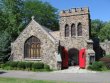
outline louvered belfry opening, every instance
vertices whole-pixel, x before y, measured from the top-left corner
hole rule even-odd
[[[31,37],[27,39],[24,45],[24,58],[38,59],[41,57],[40,51],[41,49],[41,44],[40,40],[36,37],[35,36],[31,36]]]

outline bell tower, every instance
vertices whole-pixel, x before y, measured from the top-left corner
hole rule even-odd
[[[89,11],[88,7],[84,7],[86,8],[73,8],[68,10],[64,10],[60,12],[60,21],[59,22],[60,26],[60,30],[61,38],[66,39],[64,38],[69,38],[73,37],[74,38],[83,37],[85,39],[89,39],[89,29],[90,23],[89,25],[90,17]]]
[[[89,64],[89,63],[93,62],[95,60],[94,55],[95,57],[95,54],[92,47],[93,46],[93,42],[94,41],[90,40],[90,16],[89,9],[88,7],[85,7],[81,8],[73,8],[68,10],[64,10],[60,12],[60,17],[59,21],[60,27],[60,42],[62,46],[63,46],[68,50],[69,58],[70,61],[69,62],[71,66],[71,62],[74,61],[74,63],[78,65],[79,63],[79,54],[80,50],[85,49],[86,49],[85,56],[86,54],[85,61],[86,59],[85,65],[86,63],[86,68]]]

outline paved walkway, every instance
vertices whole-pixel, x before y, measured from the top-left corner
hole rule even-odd
[[[26,78],[40,80],[52,80],[63,81],[76,82],[80,83],[78,82],[83,83],[110,83],[110,72],[107,72],[103,73],[105,72],[101,73],[62,73],[48,72],[35,72],[21,71],[0,71],[0,77],[5,77],[20,78]]]
[[[73,67],[69,67],[69,68],[64,70],[54,71],[54,73],[95,73],[97,72],[88,70],[84,69],[81,69],[77,66],[71,66]]]

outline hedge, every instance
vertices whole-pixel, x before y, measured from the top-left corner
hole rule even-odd
[[[95,61],[97,62],[93,62],[92,65],[90,65],[89,64],[88,69],[96,71],[103,71],[107,70],[107,68],[104,63],[100,61]]]
[[[5,63],[0,65],[0,66],[2,69],[15,70],[24,70],[37,71],[50,71],[50,69],[49,65],[45,64],[41,62],[27,62],[13,61],[15,62],[9,61],[11,62],[7,62]]]

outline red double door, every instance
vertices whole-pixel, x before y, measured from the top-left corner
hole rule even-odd
[[[68,52],[64,47],[62,50],[62,69],[68,68],[68,63],[69,57]]]
[[[79,67],[81,68],[85,68],[86,66],[86,50],[85,49],[81,49],[79,52],[79,56],[78,54],[79,58]],[[63,50],[62,53],[63,51],[62,58],[62,68],[68,68],[69,55],[67,50],[65,48],[61,49]]]
[[[85,68],[86,66],[86,50],[84,48],[80,50],[79,53],[79,67],[81,68]]]

